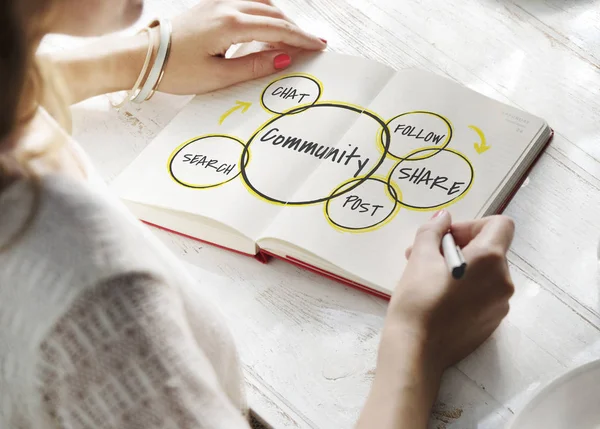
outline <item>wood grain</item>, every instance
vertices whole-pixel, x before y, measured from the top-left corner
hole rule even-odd
[[[489,96],[545,118],[556,131],[556,137],[505,212],[516,219],[517,233],[508,259],[517,289],[509,316],[493,337],[463,362],[447,372],[430,423],[431,428],[498,428],[505,424],[537,388],[565,370],[600,356],[600,266],[596,257],[600,232],[600,14],[595,1],[532,0],[282,0],[275,2],[300,25],[327,39],[331,50],[367,57],[400,69],[414,67],[429,70],[452,79]],[[156,230],[161,239],[187,263],[208,297],[220,306],[236,335],[245,370],[250,404],[276,428],[351,428],[358,415],[373,377],[379,335],[387,303],[277,261],[266,267],[252,260]],[[107,181],[115,177],[171,119],[190,98],[159,95],[136,111],[115,112],[105,96],[89,100],[74,108],[75,134]],[[195,2],[180,0],[148,0],[145,17],[177,14]],[[45,49],[61,49],[80,42],[62,37],[46,40]]]

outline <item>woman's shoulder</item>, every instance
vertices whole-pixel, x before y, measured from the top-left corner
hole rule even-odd
[[[82,303],[85,317],[99,313],[98,308],[109,308],[105,301],[110,300],[122,308],[143,290],[150,295],[161,288],[176,298],[178,293],[169,285],[163,272],[153,268],[158,258],[139,239],[139,233],[119,210],[117,202],[112,201],[108,193],[65,176],[41,176],[37,181],[19,180],[0,193],[0,243],[5,247],[0,253],[0,314],[6,328],[0,331],[0,338],[12,342],[12,351],[6,357],[0,349],[0,360],[13,358],[20,345],[34,351],[60,320],[73,321],[73,309]],[[14,365],[24,370],[29,368],[26,361]],[[14,336],[15,330],[20,332],[20,336]],[[159,288],[147,285],[164,285]]]
[[[126,275],[133,272],[161,273],[156,270],[158,257],[144,245],[141,230],[123,212],[107,192],[63,176],[43,176],[37,181],[21,180],[16,182],[0,194],[0,246],[5,246],[0,253],[0,285],[12,284],[12,290],[0,287],[0,298],[3,294],[9,302],[18,296],[39,298],[20,302],[22,310],[36,305],[36,300],[65,305],[87,289],[93,287],[105,279]]]
[[[34,180],[20,180],[0,194],[0,228],[3,232],[0,238],[5,250],[0,254],[0,262],[5,258],[20,261],[23,265],[45,261],[51,262],[57,270],[72,271],[78,268],[106,270],[108,275],[117,266],[117,262],[130,256],[134,260],[134,255],[125,255],[122,249],[135,247],[139,232],[131,230],[129,221],[117,208],[115,203],[106,192],[65,176],[51,175]]]
[[[0,332],[0,342],[7,339],[12,346],[0,352],[0,360],[12,361],[18,385],[5,387],[17,391],[25,388],[24,379],[35,373],[50,407],[57,413],[77,403],[77,398],[60,398],[57,389],[69,381],[95,390],[109,372],[114,383],[125,382],[131,373],[129,365],[147,362],[147,367],[137,367],[136,371],[155,392],[166,392],[155,397],[146,391],[138,393],[148,396],[158,412],[170,395],[164,384],[165,380],[182,380],[177,394],[189,397],[189,403],[214,403],[213,411],[218,418],[232,423],[221,427],[243,427],[239,409],[245,409],[237,359],[229,334],[220,324],[210,305],[194,296],[196,305],[190,315],[189,290],[189,279],[180,276],[176,261],[146,234],[140,225],[108,191],[60,177],[44,177],[37,186],[22,180],[0,195],[0,231],[20,227],[30,210],[35,210],[34,216],[18,239],[0,254],[0,320],[9,321]],[[35,191],[39,193],[39,204],[33,204]],[[16,351],[26,349],[40,352],[24,354]],[[0,370],[0,382],[5,377]],[[111,412],[125,412],[119,408]]]

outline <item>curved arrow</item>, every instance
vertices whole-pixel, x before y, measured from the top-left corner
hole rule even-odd
[[[221,125],[228,116],[234,112],[239,109],[241,109],[241,113],[245,113],[250,107],[252,103],[240,101],[236,101],[236,105],[227,111],[220,117],[219,121],[219,125]]]
[[[481,130],[477,127],[473,125],[469,125],[469,128],[476,132],[478,135],[480,139],[480,143],[474,143],[474,147],[478,154],[481,154],[491,148],[491,146],[486,145],[486,139],[484,134],[482,130]]]

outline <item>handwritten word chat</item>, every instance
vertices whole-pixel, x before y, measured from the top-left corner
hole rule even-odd
[[[286,100],[291,99],[295,101],[299,104],[306,98],[304,97],[308,97],[311,95],[308,93],[304,93],[299,91],[293,87],[288,87],[278,86],[270,95],[274,97],[279,97]]]
[[[266,87],[261,96],[261,103],[264,108],[272,113],[282,113],[290,109],[303,105],[309,105],[314,103],[321,97],[321,87],[318,81],[314,78],[302,75],[288,75],[275,80],[270,85]]]

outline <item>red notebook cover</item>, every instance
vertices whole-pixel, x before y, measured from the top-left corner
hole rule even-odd
[[[149,222],[143,221],[145,223],[154,227],[211,245],[243,255],[255,258],[262,263],[267,263],[270,257],[274,257],[310,271],[319,274],[348,286],[368,293],[375,296],[389,300],[390,295],[373,289],[369,287],[339,276],[321,269],[290,256],[283,257],[261,249],[256,255],[244,253],[233,249],[222,246],[216,243],[206,241],[199,238],[187,235]],[[541,156],[545,149],[550,143],[554,136],[554,130],[551,130],[551,134],[544,146],[527,170],[519,180],[512,191],[501,205],[497,213],[498,214],[502,213],[506,207],[514,197],[516,193],[520,188]]]

